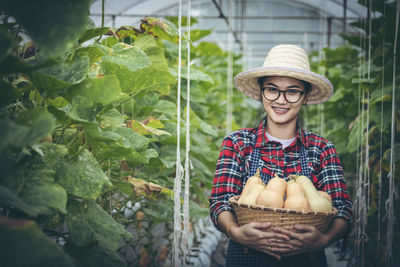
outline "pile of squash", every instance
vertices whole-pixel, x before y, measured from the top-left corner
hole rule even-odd
[[[240,204],[254,205],[254,204],[266,207],[277,208],[282,208],[306,212],[310,211],[317,212],[332,212],[332,201],[330,195],[323,191],[318,191],[308,177],[304,176],[291,175],[288,182],[284,179],[277,176],[269,180],[267,184],[263,183],[257,169],[257,172],[254,176],[250,177],[244,187],[238,202]]]

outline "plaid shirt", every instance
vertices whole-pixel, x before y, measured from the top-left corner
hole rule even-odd
[[[289,174],[301,174],[300,153],[302,144],[307,150],[307,157],[309,166],[311,170],[311,178],[315,187],[326,192],[331,196],[333,206],[337,208],[338,212],[337,216],[345,219],[351,221],[352,215],[351,200],[344,180],[342,167],[333,144],[319,136],[308,131],[298,128],[296,139],[287,147],[283,151],[281,143],[269,141],[265,133],[265,119],[261,124],[255,128],[241,129],[234,132],[224,139],[222,145],[216,169],[210,201],[210,215],[214,224],[218,229],[218,216],[221,212],[226,210],[231,211],[234,215],[234,211],[228,200],[231,196],[240,194],[248,178],[250,156],[253,151],[254,147],[260,147],[260,157],[262,160],[262,166],[259,166],[263,182],[267,183],[275,174],[286,179]]]

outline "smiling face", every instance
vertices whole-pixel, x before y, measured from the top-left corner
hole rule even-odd
[[[302,92],[300,99],[295,103],[291,103],[286,100],[287,98],[290,102],[292,96],[297,93],[296,91],[303,92],[305,91],[305,84],[301,81],[293,78],[285,77],[279,77],[266,77],[261,87],[265,90],[265,94],[262,94],[262,101],[265,111],[267,112],[267,131],[270,133],[274,131],[268,130],[268,128],[275,127],[281,128],[284,127],[291,127],[288,129],[295,129],[298,114],[304,102],[305,94]],[[275,100],[272,101],[265,98],[274,99],[269,97],[269,95],[278,95],[278,90],[281,91],[279,97]],[[284,90],[286,93],[286,98],[284,96]]]

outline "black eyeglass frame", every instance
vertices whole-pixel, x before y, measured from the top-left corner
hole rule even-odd
[[[278,91],[278,96],[274,99],[272,100],[267,98],[265,95],[265,89],[270,88],[268,87],[263,87],[265,88],[261,88],[263,96],[264,96],[264,98],[268,100],[269,101],[277,101],[275,100],[279,99],[281,92],[282,92],[286,101],[293,104],[298,102],[301,98],[302,96],[305,92],[306,91],[294,90],[300,93],[300,96],[297,101],[293,102],[288,100],[286,97],[286,92],[289,90],[280,90],[276,88],[273,88]]]

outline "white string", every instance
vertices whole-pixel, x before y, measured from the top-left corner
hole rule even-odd
[[[230,134],[232,131],[232,116],[233,118],[232,111],[233,107],[232,106],[232,101],[233,89],[232,85],[233,81],[232,77],[233,75],[233,56],[232,52],[233,48],[233,44],[232,19],[232,13],[233,7],[232,0],[229,0],[228,5],[228,37],[228,49],[227,72],[227,104],[226,109],[227,107],[226,122],[226,135]]]
[[[185,161],[185,179],[183,212],[184,224],[184,231],[182,237],[184,266],[186,266],[186,260],[190,247],[189,241],[190,231],[189,220],[190,222],[189,205],[189,199],[190,177],[190,160],[189,156],[190,148],[190,64],[190,48],[191,44],[190,33],[191,29],[190,25],[191,21],[191,0],[188,0],[187,15],[187,92],[186,115],[186,138]]]
[[[391,142],[390,165],[390,171],[388,176],[389,180],[389,193],[388,198],[386,202],[386,208],[388,221],[387,230],[387,242],[386,259],[386,263],[391,267],[393,263],[392,252],[395,219],[394,208],[394,199],[396,194],[394,180],[394,172],[395,170],[394,165],[395,135],[395,115],[396,103],[395,99],[396,75],[396,62],[397,46],[398,30],[400,7],[400,0],[397,0],[396,5],[396,17],[395,34],[393,56],[393,74],[392,101],[391,134]]]
[[[325,58],[324,53],[322,49],[326,45],[325,40],[325,35],[324,33],[326,25],[326,11],[325,13],[327,0],[321,0],[321,3],[322,11],[320,15],[320,21],[319,26],[321,34],[320,33],[319,40],[319,52],[318,56],[319,62],[326,59]],[[319,126],[320,130],[319,131],[320,135],[324,136],[324,105],[320,104],[322,105],[318,105],[318,110]],[[318,70],[321,75],[325,75],[325,67],[323,66],[319,66],[319,70]]]
[[[381,213],[382,191],[382,163],[383,157],[382,159],[383,151],[383,104],[384,89],[385,73],[384,69],[385,63],[385,32],[383,32],[382,53],[382,72],[381,95],[381,112],[380,135],[380,147],[379,160],[378,195],[378,221],[377,219],[378,224],[377,243],[376,258],[379,258],[380,254],[381,232]],[[382,18],[383,24],[383,29],[385,28],[386,6],[385,1],[383,1],[383,14]]]
[[[355,209],[355,252],[356,266],[363,266],[364,256],[364,246],[365,226],[366,216],[364,190],[364,174],[363,163],[364,163],[362,150],[363,146],[364,111],[361,105],[364,94],[364,89],[361,90],[361,83],[359,83],[359,91],[358,114],[361,126],[357,135],[357,143],[358,147],[357,151],[358,155],[357,158],[358,180],[356,191],[356,199],[354,203]],[[362,75],[365,73],[363,69],[364,62],[363,61],[364,58],[361,54],[360,59],[360,66],[358,75],[360,80]],[[362,46],[362,36],[360,32],[360,45],[361,51],[363,51]]]
[[[178,77],[177,100],[177,138],[176,161],[176,174],[174,182],[174,232],[172,260],[173,262],[173,266],[181,266],[180,261],[179,245],[180,241],[180,237],[182,229],[181,220],[181,205],[180,201],[181,191],[181,186],[183,175],[183,168],[181,164],[180,149],[180,109],[181,87],[181,43],[182,31],[181,27],[182,7],[182,0],[179,0],[179,6],[178,29],[179,33],[178,48]]]
[[[371,52],[371,48],[372,30],[372,0],[369,0],[369,10],[368,8],[369,16],[369,26],[368,47],[368,80],[370,80],[370,74]]]

